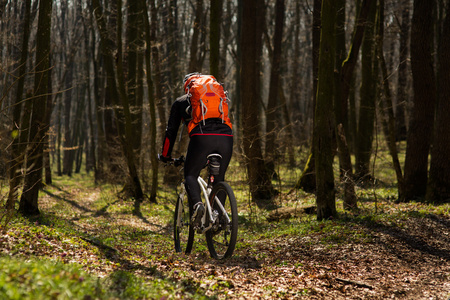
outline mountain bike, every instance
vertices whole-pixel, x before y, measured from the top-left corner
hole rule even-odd
[[[208,170],[206,180],[199,176],[198,182],[202,192],[202,199],[205,209],[203,216],[199,224],[193,224],[191,218],[193,210],[189,203],[184,183],[183,181],[180,187],[181,191],[178,195],[174,215],[174,241],[176,253],[184,251],[187,255],[191,252],[194,242],[194,233],[205,234],[208,249],[212,258],[219,259],[224,259],[230,257],[233,253],[236,244],[238,228],[238,218],[236,198],[233,191],[228,183],[222,181],[214,184],[214,176],[219,175],[221,156],[216,153],[212,153],[208,157],[205,167]],[[177,159],[173,159],[172,162],[175,166],[181,166],[184,162],[184,156]]]

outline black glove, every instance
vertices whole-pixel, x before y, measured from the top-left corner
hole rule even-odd
[[[158,158],[161,162],[166,163],[172,160],[170,156],[168,157],[163,156],[162,154],[158,154]]]

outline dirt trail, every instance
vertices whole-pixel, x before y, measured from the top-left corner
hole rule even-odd
[[[288,235],[276,238],[263,238],[253,241],[239,240],[237,248],[232,258],[223,262],[210,259],[206,251],[197,251],[189,256],[172,253],[170,224],[163,223],[156,217],[145,216],[134,213],[114,213],[111,207],[123,205],[130,206],[130,202],[117,201],[100,208],[94,206],[99,190],[94,189],[80,193],[75,193],[62,191],[54,195],[48,195],[41,203],[42,208],[51,213],[56,202],[63,201],[72,212],[61,211],[62,214],[72,214],[70,221],[82,232],[88,232],[92,235],[107,228],[132,228],[143,239],[112,247],[102,244],[97,245],[94,239],[87,241],[95,248],[104,246],[103,255],[89,253],[73,254],[72,261],[83,260],[88,270],[103,276],[114,270],[121,268],[153,278],[159,276],[191,284],[196,288],[204,289],[205,295],[245,299],[265,299],[270,298],[293,299],[440,299],[447,300],[450,296],[450,220],[448,216],[430,214],[404,222],[401,226],[387,226],[381,223],[365,228],[359,224],[359,230],[367,235],[368,242],[323,243],[320,233],[312,233],[302,237]],[[143,246],[153,241],[149,249]],[[148,232],[154,236],[147,237]]]

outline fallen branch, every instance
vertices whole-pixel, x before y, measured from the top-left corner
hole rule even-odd
[[[336,277],[335,279],[338,281],[342,282],[346,284],[350,284],[355,285],[361,287],[372,289],[374,289],[374,287],[370,285],[361,282],[345,279]]]

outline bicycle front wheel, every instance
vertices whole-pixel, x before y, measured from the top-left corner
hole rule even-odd
[[[194,231],[190,223],[190,216],[189,205],[188,201],[187,196],[182,197],[178,196],[175,209],[174,218],[174,236],[175,252],[182,252],[184,251],[187,255],[191,252],[194,240]]]
[[[219,259],[224,259],[230,257],[233,253],[236,244],[238,228],[238,218],[236,198],[235,197],[232,188],[225,182],[219,182],[214,187],[210,195],[210,199],[209,199],[212,209],[218,213],[218,216],[212,228],[206,232],[206,237],[207,245],[212,258]]]

